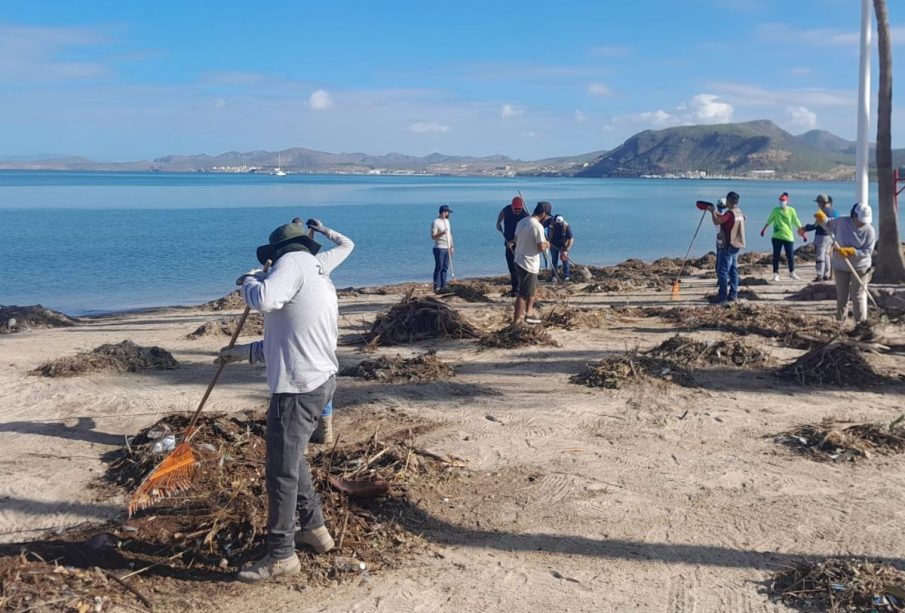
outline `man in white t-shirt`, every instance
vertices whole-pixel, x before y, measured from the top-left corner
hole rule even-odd
[[[433,220],[431,226],[431,237],[434,243],[433,252],[435,263],[433,278],[433,288],[435,292],[442,292],[447,286],[447,274],[451,257],[454,252],[454,245],[449,217],[452,211],[448,205],[441,205],[439,209],[438,217]]]
[[[520,221],[516,226],[514,240],[515,244],[514,257],[519,284],[518,295],[515,302],[513,321],[513,325],[519,325],[523,322],[533,324],[541,323],[534,313],[535,294],[537,290],[541,256],[549,247],[545,234],[543,224],[552,214],[552,206],[549,202],[543,201],[537,204],[532,215]]]

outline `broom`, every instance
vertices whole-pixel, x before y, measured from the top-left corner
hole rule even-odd
[[[191,440],[197,432],[196,424],[203,409],[226,364],[221,359],[217,369],[189,423],[183,439],[142,482],[130,499],[128,507],[128,516],[131,517],[136,511],[149,507],[161,499],[173,496],[190,488],[197,466],[197,460],[190,444]],[[238,322],[227,348],[234,346],[250,312],[250,307],[246,306]],[[271,262],[268,259],[263,271],[268,271]]]
[[[680,279],[688,260],[688,256],[692,248],[704,219],[711,206],[715,206],[711,203],[706,201],[698,200],[695,205],[698,209],[703,211],[695,232],[685,255],[681,266],[676,278],[673,283],[671,293],[671,300],[677,300],[680,298]]]

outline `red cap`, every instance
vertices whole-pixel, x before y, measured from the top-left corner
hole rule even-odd
[[[779,200],[782,201],[787,201],[789,200],[789,196],[788,193],[784,192],[780,195]]]
[[[511,205],[513,209],[520,209],[524,208],[524,203],[523,199],[519,196],[517,196],[512,199]]]

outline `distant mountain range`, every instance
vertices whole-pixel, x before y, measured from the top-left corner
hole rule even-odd
[[[191,172],[270,173],[279,168],[288,173],[359,174],[420,174],[490,176],[671,177],[707,177],[722,176],[794,179],[852,179],[855,161],[855,143],[818,129],[795,137],[769,120],[730,124],[685,126],[639,132],[611,151],[599,151],[573,156],[524,161],[501,155],[481,157],[447,155],[438,153],[420,157],[394,153],[376,156],[363,153],[331,153],[302,148],[277,151],[228,152],[217,155],[169,155],[148,161],[118,162],[96,162],[83,157],[47,155],[0,159],[0,169]],[[895,150],[893,158],[896,165],[905,164],[905,150]]]

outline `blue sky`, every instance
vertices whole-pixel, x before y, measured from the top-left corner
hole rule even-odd
[[[333,152],[488,155],[498,153],[525,160],[613,148],[639,130],[685,124],[771,119],[795,134],[817,127],[854,140],[860,3],[853,0],[724,0],[550,1],[364,2],[193,2],[50,1],[3,3],[0,14],[0,155],[79,154],[98,160],[139,160],[165,155],[283,149],[297,146]],[[905,10],[890,1],[894,64],[905,62]],[[905,147],[905,121],[897,89],[893,143]]]

